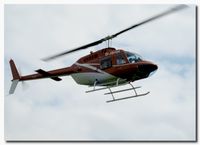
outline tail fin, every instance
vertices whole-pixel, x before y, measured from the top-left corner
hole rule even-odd
[[[20,78],[20,76],[17,69],[13,60],[11,59],[9,63],[10,63],[10,67],[12,72],[13,80],[19,80]]]
[[[15,90],[20,79],[20,76],[17,69],[13,60],[12,59],[9,61],[12,74],[13,78],[11,86],[9,92],[9,94],[13,94]]]

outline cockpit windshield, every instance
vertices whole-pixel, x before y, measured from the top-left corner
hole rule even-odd
[[[124,53],[126,53],[128,61],[131,63],[134,63],[142,60],[142,57],[139,55],[135,53],[132,53],[127,51]]]

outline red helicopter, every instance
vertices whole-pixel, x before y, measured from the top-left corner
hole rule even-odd
[[[8,94],[13,94],[19,81],[23,81],[34,80],[38,79],[49,78],[55,81],[59,81],[63,80],[59,77],[71,75],[72,77],[78,84],[83,85],[92,86],[93,88],[92,90],[86,91],[87,93],[106,89],[110,91],[104,95],[111,94],[113,99],[106,101],[109,102],[118,101],[120,100],[147,95],[149,92],[141,94],[136,93],[138,92],[135,90],[142,87],[135,87],[130,83],[132,82],[146,78],[150,76],[154,72],[158,69],[157,65],[149,61],[144,60],[140,55],[120,49],[117,49],[109,47],[109,40],[110,40],[125,32],[142,25],[167,15],[178,10],[182,9],[186,7],[185,5],[179,5],[169,9],[157,15],[143,21],[128,28],[114,34],[106,37],[94,42],[84,45],[80,47],[63,52],[43,59],[45,61],[49,61],[67,54],[71,53],[97,45],[105,41],[108,41],[108,47],[95,52],[92,52],[76,61],[72,66],[54,70],[46,71],[42,69],[35,70],[37,73],[29,75],[24,76],[20,76],[13,60],[11,59],[9,63],[11,68],[13,78],[11,87]],[[115,98],[113,94],[130,90],[134,90],[135,95],[121,98]],[[116,91],[112,91],[111,88],[120,86],[128,84],[132,87],[125,89]]]

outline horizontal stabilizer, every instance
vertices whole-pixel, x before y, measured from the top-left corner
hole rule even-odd
[[[35,71],[38,72],[40,74],[41,74],[46,77],[50,77],[52,79],[56,81],[61,81],[62,79],[56,76],[53,76],[49,73],[48,72],[41,69],[39,69]]]

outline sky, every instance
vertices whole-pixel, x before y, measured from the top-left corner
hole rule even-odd
[[[153,62],[158,65],[158,69],[155,74],[146,79],[134,82],[133,86],[142,86],[139,92],[151,91],[147,96],[111,103],[105,103],[112,97],[103,95],[106,91],[95,92],[87,94],[88,87],[76,84],[70,76],[66,77],[60,82],[56,82],[50,79],[46,79],[26,82],[19,83],[15,92],[13,95],[8,95],[12,77],[8,61],[13,58],[21,75],[33,74],[36,69],[41,68],[45,70],[57,69],[71,65],[81,57],[88,54],[91,50],[94,51],[107,47],[106,42],[92,48],[68,55],[50,62],[44,62],[40,60],[47,56],[89,43],[115,33],[165,10],[175,5],[21,5],[17,5],[5,5],[4,10],[4,43],[5,47],[4,51],[5,97],[5,113],[4,117],[5,127],[5,140],[63,140],[68,141],[72,140],[101,141],[113,140],[150,141],[187,141],[195,140],[196,133],[195,116],[196,111],[195,78],[196,73],[195,63],[196,59],[195,36],[195,6],[190,4],[188,8],[172,14],[132,30],[119,36],[112,40],[112,47],[138,53],[145,59]],[[130,95],[131,91],[115,96],[120,97]]]

